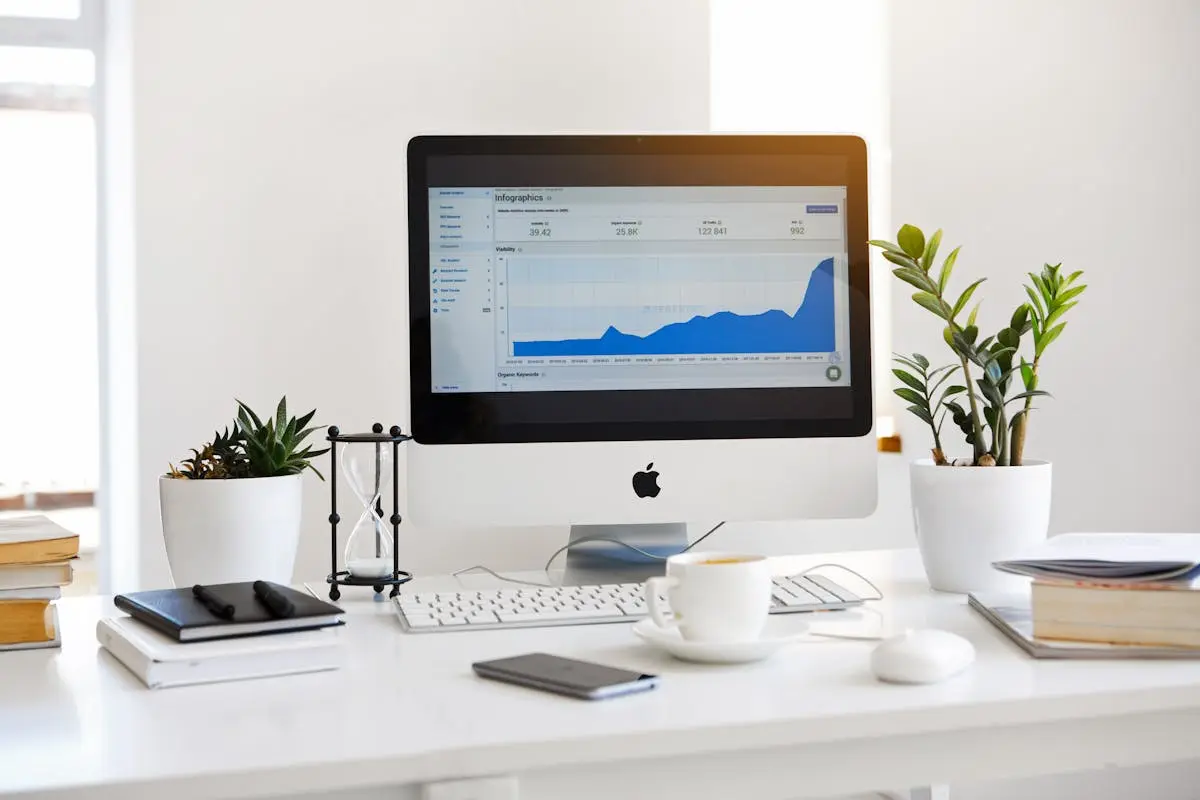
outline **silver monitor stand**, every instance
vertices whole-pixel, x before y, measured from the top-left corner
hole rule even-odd
[[[563,585],[609,584],[644,581],[650,577],[664,574],[664,558],[684,551],[688,547],[687,523],[660,523],[655,524],[597,525],[571,525]],[[624,542],[660,558],[648,557],[621,545],[604,539]]]

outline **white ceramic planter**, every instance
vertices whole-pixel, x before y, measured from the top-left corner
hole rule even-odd
[[[176,586],[259,580],[287,584],[291,582],[300,533],[302,498],[302,475],[264,478],[196,480],[160,478],[160,508],[167,555]]]
[[[961,467],[935,466],[930,459],[913,462],[911,469],[912,504],[916,536],[928,579],[933,589],[946,592],[997,591],[1019,590],[1027,586],[1028,580],[996,571],[991,565],[994,561],[1005,559],[1045,539],[1048,532],[1051,504],[1051,463],[1030,460],[1020,467]]]

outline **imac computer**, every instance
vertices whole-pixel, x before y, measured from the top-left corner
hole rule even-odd
[[[686,522],[866,516],[876,504],[876,445],[873,433],[865,143],[853,136],[592,135],[584,136],[434,136],[413,138],[408,147],[409,280],[412,435],[408,450],[409,517],[420,526],[506,526],[571,525],[568,570],[603,575],[605,568],[661,570],[650,558],[600,539],[617,539],[661,557],[686,547]]]

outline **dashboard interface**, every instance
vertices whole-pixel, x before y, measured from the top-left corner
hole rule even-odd
[[[431,390],[436,394],[514,392],[836,387],[850,386],[850,316],[845,185],[482,186],[430,185],[428,191]]]

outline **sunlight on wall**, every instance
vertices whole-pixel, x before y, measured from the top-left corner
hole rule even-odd
[[[855,133],[866,139],[869,151],[870,236],[891,239],[889,116],[887,69],[887,3],[883,0],[711,0],[711,122],[714,132],[827,133]],[[890,373],[891,324],[888,262],[873,257],[873,287],[876,406],[877,418],[891,414]]]

